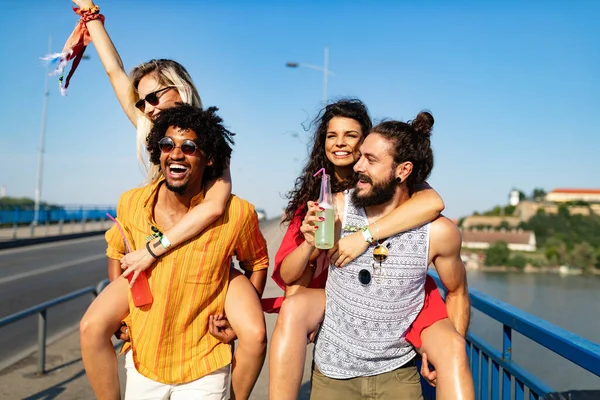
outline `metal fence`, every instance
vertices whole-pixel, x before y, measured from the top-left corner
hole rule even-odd
[[[600,377],[600,345],[590,341],[483,293],[473,288],[469,288],[471,306],[501,323],[503,332],[502,349],[497,349],[473,333],[467,334],[467,351],[474,380],[476,399],[509,400],[540,399],[545,395],[555,392],[554,389],[513,361],[511,356],[513,352],[512,331],[516,331],[564,358]],[[436,273],[429,272],[443,292],[444,288]],[[435,391],[427,390],[425,399],[435,399]]]
[[[40,208],[38,216],[38,225],[66,222],[80,221],[103,220],[107,219],[106,212],[116,216],[116,210],[114,206],[81,206],[76,206],[52,207]],[[0,226],[6,226],[29,225],[34,221],[35,213],[33,209],[29,208],[24,208],[16,207],[9,210],[0,210]]]
[[[108,279],[99,282],[96,286],[89,286],[62,296],[0,319],[0,328],[36,314],[38,315],[38,344],[37,342],[38,363],[36,373],[38,375],[43,375],[45,372],[46,346],[47,322],[47,310],[52,307],[56,306],[75,299],[85,295],[92,294],[95,298],[108,284]]]

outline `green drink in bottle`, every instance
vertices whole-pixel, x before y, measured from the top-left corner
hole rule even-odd
[[[319,212],[315,215],[326,219],[317,223],[318,228],[315,234],[315,247],[319,249],[329,249],[333,247],[334,243],[335,216],[334,211],[334,205],[330,182],[330,176],[322,172],[321,193],[318,203],[320,207],[325,209],[325,211]]]

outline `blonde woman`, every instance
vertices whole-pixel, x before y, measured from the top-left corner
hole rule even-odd
[[[101,21],[96,19],[85,23],[121,106],[137,131],[138,157],[143,161],[146,139],[154,120],[162,110],[172,107],[180,101],[202,108],[200,97],[189,75],[183,66],[172,60],[153,60],[135,67],[129,77],[125,71],[120,57]],[[110,339],[113,333],[118,330],[129,309],[127,281],[121,275],[133,274],[132,283],[138,277],[139,273],[152,265],[154,258],[144,247],[129,254],[121,260],[109,260],[109,278],[112,282],[91,305],[80,323],[82,357],[87,375],[98,399],[120,399],[120,393],[116,357]],[[262,294],[266,279],[266,271],[255,273],[248,279],[239,273],[232,271],[225,307],[225,313],[239,341],[233,362],[232,388],[236,399],[247,399],[264,363],[266,348],[266,335],[264,318],[259,298]],[[161,242],[159,237],[149,243],[153,253],[159,257],[178,245],[195,236],[222,214],[231,192],[230,173],[228,169],[222,178],[208,183],[205,187],[205,200],[191,210],[181,221],[164,232],[170,243]],[[234,339],[226,321],[218,316],[210,321],[211,333],[226,342]],[[95,5],[89,0],[72,0],[80,9],[94,9]],[[162,177],[157,167],[149,168],[148,180],[154,181]],[[122,331],[127,335],[125,326]]]

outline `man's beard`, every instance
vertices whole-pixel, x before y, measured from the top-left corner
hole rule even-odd
[[[377,183],[373,183],[372,179],[365,175],[359,174],[357,179],[367,182],[371,184],[371,188],[369,193],[361,195],[358,194],[358,190],[356,187],[352,194],[352,201],[355,206],[363,208],[379,205],[390,201],[394,196],[397,186],[394,176],[390,173],[389,179],[385,181]]]
[[[166,184],[167,189],[177,194],[181,195],[185,193],[187,189],[188,185],[188,183],[187,182],[182,185],[176,186],[175,186],[171,184],[167,181]]]

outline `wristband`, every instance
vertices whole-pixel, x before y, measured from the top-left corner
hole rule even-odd
[[[150,241],[149,241],[147,242],[146,243],[146,248],[149,253],[154,259],[158,259],[158,256],[152,252],[151,248],[150,247]]]
[[[171,247],[171,243],[168,238],[164,235],[161,235],[159,239],[160,244],[162,245],[164,249],[168,249]]]
[[[363,237],[367,243],[372,244],[374,243],[374,239],[368,227],[363,227],[361,229]]]

